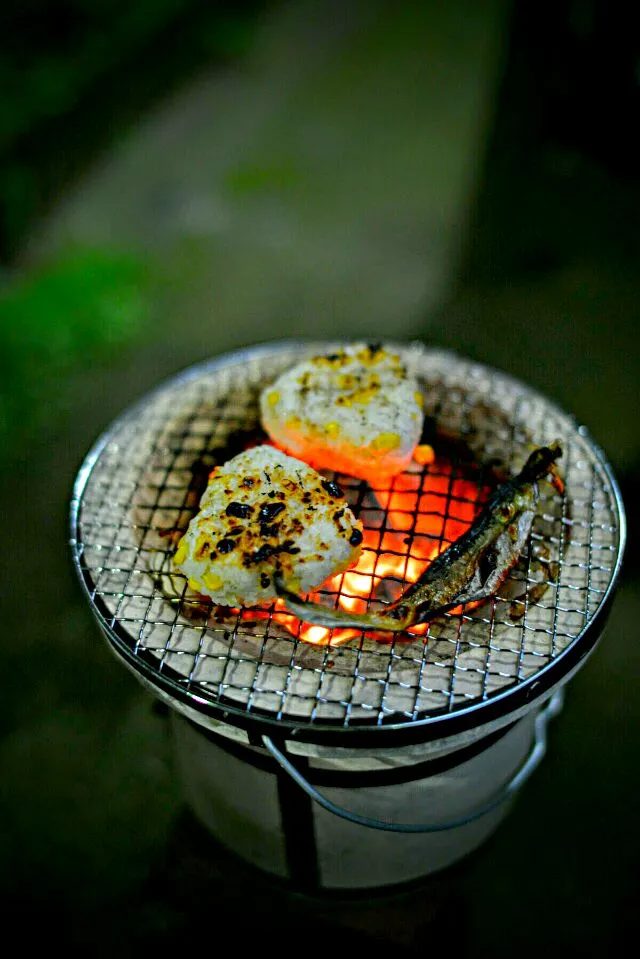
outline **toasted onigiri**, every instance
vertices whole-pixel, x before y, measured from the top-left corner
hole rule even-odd
[[[423,424],[423,398],[417,381],[408,371],[401,357],[379,345],[356,343],[327,354],[305,359],[281,375],[261,393],[260,408],[263,428],[278,445],[318,469],[329,469],[370,480],[392,476],[407,468],[420,438]]]
[[[339,486],[327,480],[306,464],[268,445],[263,445],[245,451],[214,470],[199,505],[199,511],[191,521],[173,557],[173,568],[184,574],[191,589],[210,598],[218,605],[249,606],[275,598],[274,574],[278,574],[289,590],[305,593],[319,586],[331,576],[345,570],[358,561],[363,537],[362,526],[349,507]]]

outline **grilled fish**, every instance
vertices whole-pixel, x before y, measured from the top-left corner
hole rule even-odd
[[[280,577],[273,584],[289,611],[303,621],[327,627],[349,627],[367,630],[401,632],[415,625],[427,622],[440,614],[463,604],[487,599],[495,593],[521,555],[530,533],[538,500],[538,481],[547,478],[560,489],[555,464],[563,453],[557,441],[551,445],[534,449],[519,474],[500,485],[492,495],[469,529],[433,560],[421,577],[382,611],[358,614],[309,602],[288,590]]]

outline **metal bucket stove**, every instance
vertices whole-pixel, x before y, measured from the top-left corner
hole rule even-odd
[[[446,451],[431,465],[413,467],[381,495],[352,477],[336,476],[369,531],[366,595],[372,604],[398,594],[401,579],[383,575],[384,559],[395,550],[384,537],[401,532],[408,558],[430,537],[442,550],[475,515],[495,461],[511,472],[521,465],[531,445],[562,441],[563,495],[544,484],[527,549],[495,597],[483,604],[440,616],[417,634],[399,634],[384,644],[364,633],[344,641],[339,631],[314,633],[277,607],[230,610],[207,605],[168,564],[176,543],[196,511],[210,468],[238,452],[257,427],[260,389],[305,355],[336,348],[339,344],[282,342],[240,351],[187,370],[128,409],[95,444],[78,474],[71,509],[71,548],[84,593],[111,649],[153,695],[169,705],[177,765],[189,805],[218,840],[258,868],[307,889],[361,889],[391,886],[425,876],[453,864],[484,841],[507,813],[511,800],[544,755],[548,721],[560,711],[565,686],[600,640],[621,564],[625,534],[624,510],[612,469],[585,429],[545,397],[504,374],[450,353],[413,344],[392,344],[418,376],[437,449],[440,436]],[[345,579],[322,592],[323,602],[340,603]]]

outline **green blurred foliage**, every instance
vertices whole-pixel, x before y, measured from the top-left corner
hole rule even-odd
[[[85,87],[111,67],[115,61],[123,59],[177,14],[190,5],[188,0],[60,0],[52,3],[45,0],[23,0],[3,4],[0,16],[0,32],[4,39],[0,64],[0,85],[5,94],[0,119],[0,148],[34,127],[39,121],[60,114],[73,106]]]
[[[228,172],[225,182],[226,188],[231,195],[238,197],[263,193],[280,193],[295,187],[302,182],[302,175],[294,160],[284,159],[280,162],[260,164],[249,164],[240,166]]]
[[[165,94],[191,72],[210,61],[237,58],[248,48],[257,13],[267,4],[258,0],[95,0],[5,0],[0,5],[0,88],[3,97],[0,112],[0,260],[13,261],[28,227],[66,182],[74,177],[95,152],[103,148],[156,99]]]
[[[113,355],[115,349],[134,343],[148,325],[148,275],[142,264],[130,257],[94,250],[85,250],[73,253],[7,288],[0,298],[0,443],[5,449],[19,428],[21,433],[41,423],[64,407],[66,379],[74,368],[88,369]]]

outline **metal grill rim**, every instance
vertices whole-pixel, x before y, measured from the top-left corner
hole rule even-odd
[[[194,673],[206,639],[206,629],[202,629],[193,668],[184,676],[168,663],[169,641],[151,653],[142,636],[148,618],[144,615],[136,638],[134,624],[138,621],[119,614],[132,577],[141,570],[111,565],[111,573],[127,573],[116,607],[110,607],[95,568],[86,562],[87,549],[112,549],[120,556],[125,548],[116,544],[121,524],[113,523],[113,542],[91,543],[89,521],[83,525],[81,513],[89,483],[103,454],[126,427],[134,423],[169,389],[196,384],[203,377],[275,356],[292,360],[305,351],[332,348],[337,344],[313,344],[285,341],[228,354],[195,366],[156,388],[118,418],[96,443],[78,473],[71,504],[71,542],[74,564],[92,609],[109,643],[126,664],[158,693],[204,713],[248,728],[264,724],[297,733],[303,739],[352,733],[368,736],[375,731],[401,731],[420,740],[443,735],[443,729],[468,728],[497,714],[509,712],[540,696],[578,665],[598,640],[621,564],[625,540],[624,510],[615,477],[604,455],[583,428],[574,423],[575,437],[581,440],[591,456],[590,484],[586,482],[583,499],[574,488],[573,505],[587,510],[587,518],[577,519],[569,515],[565,497],[559,522],[554,525],[555,536],[546,537],[558,551],[562,567],[564,543],[577,527],[588,530],[587,563],[576,563],[576,578],[587,576],[585,611],[562,606],[559,586],[555,591],[549,660],[528,676],[521,675],[526,652],[524,640],[520,644],[515,682],[497,691],[488,690],[489,665],[507,650],[494,643],[499,599],[494,598],[472,622],[482,624],[489,641],[475,644],[478,649],[486,649],[482,693],[461,706],[456,700],[456,684],[473,666],[461,664],[462,631],[471,618],[458,617],[455,644],[452,662],[428,661],[425,652],[413,659],[419,669],[418,690],[427,665],[451,671],[451,680],[441,708],[420,709],[418,693],[412,709],[401,711],[384,703],[395,695],[394,684],[403,687],[402,678],[394,680],[394,667],[407,658],[394,642],[386,652],[386,676],[376,682],[382,687],[378,704],[354,703],[354,691],[360,678],[363,659],[369,660],[375,651],[363,652],[362,641],[348,653],[355,657],[350,696],[341,700],[342,718],[322,714],[320,690],[327,662],[336,649],[327,646],[321,666],[311,670],[321,674],[314,705],[307,716],[294,714],[287,706],[287,693],[299,673],[309,668],[295,661],[299,642],[291,641],[284,689],[272,691],[281,698],[278,708],[265,708],[262,688],[250,687],[246,704],[238,703],[223,680],[228,667],[257,660],[234,654],[234,644],[229,644],[219,683],[198,680]],[[493,379],[524,402],[536,393],[500,371],[473,363],[473,367]],[[611,532],[615,544],[594,542],[594,511],[606,497],[612,522],[598,527]],[[567,611],[584,613],[584,624],[561,649],[557,647],[564,635],[558,621]],[[447,370],[447,364],[469,361],[437,349],[429,354]],[[165,482],[156,487],[156,503],[137,508],[156,510],[162,495],[172,488]],[[519,418],[512,416],[510,446],[518,447]],[[567,595],[583,593],[586,587],[568,581],[561,584]],[[269,639],[270,616],[260,640],[259,663]],[[543,397],[538,398],[570,423],[572,419]],[[528,622],[525,608],[521,633],[538,628]],[[598,561],[598,550],[608,553],[613,562]],[[150,611],[157,596],[142,594]],[[155,626],[169,626],[170,637],[177,625],[156,620]],[[235,636],[251,635],[242,632],[240,620],[235,626]],[[446,496],[446,518],[454,500]],[[144,550],[144,536],[138,547],[138,558]],[[592,596],[598,597],[592,611],[588,606]],[[177,447],[172,469],[183,450]],[[197,409],[193,409],[190,422],[197,422]],[[129,507],[137,489],[134,485],[130,492]],[[602,587],[594,585],[601,571]],[[183,433],[183,443],[191,435],[188,429]],[[529,564],[523,577],[530,579]],[[103,531],[109,523],[97,524]],[[571,571],[571,562],[562,571]]]

